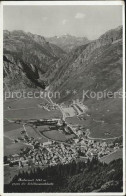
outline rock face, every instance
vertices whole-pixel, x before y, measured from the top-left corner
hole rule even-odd
[[[48,38],[45,39],[49,41],[49,42],[54,44],[58,46],[68,53],[69,52],[79,46],[89,43],[89,40],[85,37],[80,37],[72,36],[68,34],[61,36],[60,37],[56,36]]]
[[[35,87],[36,85],[42,88],[44,88],[45,85],[43,79],[43,74],[49,69],[50,65],[54,63],[66,53],[63,50],[58,47],[47,42],[44,37],[43,37],[39,35],[34,35],[30,33],[26,33],[22,31],[15,31],[11,32],[7,31],[4,31],[4,50],[3,48],[4,54],[4,82],[6,82],[10,89],[11,88],[16,88],[16,89],[20,88]]]

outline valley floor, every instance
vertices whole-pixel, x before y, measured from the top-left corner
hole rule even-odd
[[[96,154],[102,162],[109,162],[114,159],[122,157],[122,150],[119,144],[114,145],[113,140],[119,137],[107,138],[90,138],[91,130],[84,128],[85,122],[85,116],[86,112],[78,111],[77,106],[74,115],[72,111],[73,117],[68,117],[62,105],[56,104],[50,99],[42,99],[38,100],[30,99],[23,99],[19,100],[12,100],[5,102],[4,119],[4,156],[6,156],[9,161],[9,165],[5,163],[5,173],[4,171],[5,179],[5,184],[9,183],[18,170],[21,171],[29,169],[36,167],[44,167],[47,165],[55,165],[59,163],[66,164],[76,159],[84,159],[85,162],[88,158],[90,159]],[[86,122],[90,123],[90,116],[88,115]],[[12,163],[12,167],[8,166]],[[40,155],[44,153],[44,156]],[[109,138],[111,140],[108,142]],[[44,147],[46,149],[43,151]]]

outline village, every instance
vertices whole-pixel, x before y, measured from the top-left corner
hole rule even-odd
[[[23,123],[23,128],[20,132],[20,137],[18,137],[12,142],[17,143],[24,143],[27,147],[22,148],[18,154],[13,154],[7,157],[5,164],[9,164],[10,167],[17,166],[20,168],[27,166],[42,166],[44,167],[50,165],[50,166],[60,164],[66,164],[72,162],[73,160],[77,161],[79,159],[86,161],[95,157],[99,159],[112,153],[120,148],[118,143],[114,144],[113,142],[109,143],[101,140],[97,141],[89,138],[90,130],[88,129],[84,129],[84,127],[79,125],[72,125],[66,122],[65,119],[66,117],[75,115],[82,119],[82,114],[86,113],[88,108],[77,101],[77,102],[74,101],[70,106],[60,105],[60,106],[56,104],[52,106],[51,104],[47,104],[43,106],[40,103],[41,107],[46,107],[46,109],[51,110],[57,109],[59,107],[62,113],[64,118],[43,119],[37,120],[33,119],[28,121],[24,120],[25,121],[17,120],[13,122],[18,124]],[[25,125],[28,125],[34,128],[34,130],[39,137],[44,136],[44,132],[51,130],[56,130],[57,133],[61,132],[65,135],[69,135],[73,134],[75,136],[65,141],[52,139],[47,137],[48,141],[42,143],[36,138],[30,136],[27,132]],[[39,127],[46,126],[44,125],[48,126],[48,129],[43,131],[36,129]]]
[[[87,130],[83,135],[81,130],[77,131],[77,129],[73,129],[76,134],[75,138],[71,139],[67,142],[63,142],[51,140],[46,141],[48,142],[43,142],[43,144],[42,144],[34,138],[33,137],[29,137],[26,131],[21,131],[22,137],[14,141],[17,142],[22,142],[28,145],[21,150],[19,154],[14,154],[8,157],[8,162],[11,168],[15,165],[19,166],[19,168],[27,165],[31,166],[35,165],[36,166],[43,166],[61,164],[66,164],[74,160],[76,161],[77,160],[81,158],[84,158],[85,162],[87,159],[92,159],[94,156],[100,159],[101,158],[112,153],[113,152],[119,149],[119,146],[117,142],[114,146],[113,142],[112,142],[108,144],[104,141],[97,141],[89,139],[88,138],[87,136],[89,132],[89,130]]]

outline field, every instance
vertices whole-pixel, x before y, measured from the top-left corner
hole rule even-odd
[[[6,137],[4,137],[4,145],[6,146],[7,145],[11,145],[13,141],[10,139]]]
[[[4,110],[8,109],[9,106],[17,101],[16,99],[7,99],[4,103]]]
[[[91,132],[90,137],[91,137],[100,138],[98,137],[107,138],[118,137],[122,135],[123,134],[122,127],[122,118],[123,120],[122,113],[122,99],[120,98],[109,98],[111,99],[106,99],[97,101],[97,100],[90,99],[87,103],[90,109],[91,121],[90,125],[89,126]],[[99,121],[104,121],[103,123]]]
[[[108,124],[110,125],[103,123],[105,124],[101,123],[97,123],[93,122],[89,127],[91,131],[89,136],[93,138],[105,138],[103,139],[118,137],[122,135],[121,126],[117,124]],[[116,131],[117,130],[119,131]]]
[[[49,130],[49,126],[47,125],[43,125],[45,126],[39,126],[38,125],[37,130],[43,132],[47,130]]]
[[[11,109],[18,109],[23,108],[36,107],[39,105],[37,104],[43,103],[47,103],[49,102],[45,99],[37,98],[24,98],[20,99],[9,99],[9,100],[7,99],[4,104],[4,109],[8,109],[6,108],[11,107]]]
[[[4,156],[8,156],[13,154],[17,154],[20,153],[20,149],[26,147],[32,147],[29,145],[24,145],[26,144],[19,142],[21,143],[14,143],[7,145],[9,144],[4,145]]]
[[[21,109],[17,110],[11,110],[5,111],[4,115],[5,115],[6,118],[15,119],[27,119],[25,120],[34,119],[50,118],[58,118],[62,115],[61,114],[59,110],[51,111],[47,111],[43,109],[39,108],[36,107],[36,108]]]
[[[26,131],[29,137],[33,137],[34,139],[38,139],[40,137],[38,133],[30,126],[25,126]]]
[[[66,118],[66,122],[67,122],[72,125],[76,125],[87,126],[85,125],[89,124],[90,120],[88,117],[85,121],[84,119],[82,120],[78,119],[75,115],[75,117],[68,117]]]
[[[50,118],[57,118],[63,115],[61,113],[59,110],[48,111],[43,109],[44,108],[39,108],[38,106],[40,103],[43,104],[47,103],[48,101],[44,99],[39,99],[31,98],[33,99],[27,98],[28,99],[23,98],[25,99],[21,99],[6,101],[4,104],[5,107],[4,112],[4,118],[13,119],[33,119]]]
[[[21,131],[23,130],[23,126],[22,128],[17,129],[6,132],[5,133],[4,135],[9,138],[14,139],[18,139],[16,138],[21,137]]]
[[[6,120],[4,122],[4,132],[8,132],[14,130],[22,128],[22,125],[21,124],[17,124],[12,122],[12,123]]]
[[[101,138],[106,139],[111,138],[118,137],[122,135],[122,124],[117,122],[113,123],[107,122],[110,121],[105,119],[107,119],[106,114],[105,118],[102,118],[101,115],[95,114],[97,115],[92,114],[94,115],[90,117],[86,117],[85,121],[84,119],[81,120],[76,117],[70,117],[66,119],[67,122],[72,125],[80,125],[84,127],[86,128],[84,129],[90,129],[90,135],[88,135],[92,138]]]
[[[43,144],[43,143],[48,141],[48,139],[42,135],[40,135],[42,134],[38,132],[38,127],[37,130],[34,129],[30,126],[25,126],[27,132],[30,138],[31,137],[32,137],[38,141],[42,144]],[[42,127],[42,126],[41,125],[41,127]]]
[[[100,161],[107,163],[109,163],[114,160],[121,158],[122,160],[123,152],[122,154],[122,149],[120,149],[115,152],[105,157],[100,159]]]
[[[45,137],[43,136],[42,135],[40,139],[37,140],[42,144],[43,144],[43,143],[48,141],[49,140]]]
[[[62,133],[57,130],[50,130],[52,131],[47,131],[42,134],[49,138],[53,140],[55,140],[64,142],[69,138],[65,136],[66,135]],[[72,135],[70,135],[70,138],[74,136]]]

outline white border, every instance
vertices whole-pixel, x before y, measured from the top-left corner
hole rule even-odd
[[[123,107],[122,105],[123,109],[123,191],[125,196],[126,192],[126,169],[125,171],[126,167],[126,160],[125,162],[126,158],[126,140],[125,125],[126,127],[125,120],[125,91],[126,93],[125,84],[126,80],[125,79],[125,4],[122,5],[124,5],[123,8],[122,16],[123,20]]]
[[[120,1],[23,1],[25,2],[21,1],[16,2],[14,1],[3,1],[2,4],[5,5],[124,5],[123,1],[119,0]]]
[[[99,196],[106,195],[111,195],[109,196],[115,195],[119,196],[120,195],[125,195],[126,191],[125,188],[126,184],[125,179],[126,179],[125,166],[126,168],[125,161],[125,144],[126,146],[125,139],[125,5],[123,1],[23,1],[5,1],[0,3],[0,42],[0,47],[1,65],[3,65],[3,6],[10,5],[25,5],[27,6],[32,5],[36,6],[37,5],[46,5],[50,6],[57,5],[69,5],[91,5],[89,6],[96,5],[122,5],[123,11],[122,15],[123,21],[123,96],[124,94],[123,99],[123,192],[121,193],[4,193],[3,190],[3,164],[3,113],[4,112],[0,113],[0,121],[1,119],[0,128],[1,126],[0,135],[0,149],[1,147],[0,158],[0,195],[7,195],[7,196],[11,195],[20,196],[25,195],[31,196],[31,194],[35,196],[36,195],[40,196],[46,195],[51,196],[60,195],[80,195],[78,196],[85,195],[91,195],[89,196],[97,195],[101,195]],[[0,106],[1,111],[3,111],[3,66],[0,66],[0,96]]]
[[[2,67],[3,63],[3,7],[1,3],[0,6],[0,55],[1,59],[0,57],[1,62],[0,67],[0,96],[1,94],[0,99],[0,112],[1,110],[0,115],[0,131],[1,129],[0,134],[0,156],[1,154],[0,159],[0,183],[1,181],[0,185],[1,183],[0,189],[0,194],[4,191],[2,190],[1,190],[3,187],[4,178],[3,173],[3,65]]]

